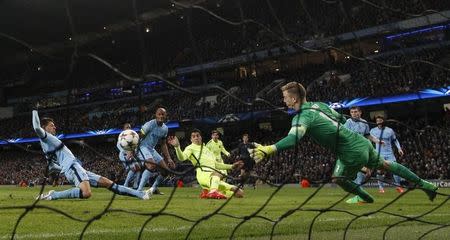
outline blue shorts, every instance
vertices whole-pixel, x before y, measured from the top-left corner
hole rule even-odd
[[[137,156],[140,161],[144,161],[149,159],[153,159],[158,165],[163,160],[162,156],[153,148],[150,149],[146,147],[142,146],[138,149],[137,154]]]
[[[382,158],[387,161],[396,162],[396,159],[394,155],[393,154],[390,154],[386,155],[381,155]]]
[[[122,164],[127,171],[134,169],[136,169],[137,166],[141,166],[142,165],[138,162],[134,160],[130,161],[126,160],[125,154],[119,154],[119,159]]]
[[[99,180],[101,176],[98,175],[89,171],[86,171],[78,162],[74,162],[70,168],[63,174],[66,176],[67,180],[73,184],[77,187],[79,186],[82,181],[89,181],[90,185],[97,188]]]

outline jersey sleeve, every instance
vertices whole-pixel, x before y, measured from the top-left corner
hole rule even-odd
[[[189,160],[190,157],[192,153],[191,147],[190,149],[188,145],[188,148],[187,146],[183,152],[179,146],[177,147],[175,147],[176,155],[179,161],[184,161]]]
[[[231,170],[233,165],[229,164],[222,163],[215,161],[215,168],[219,170]]]
[[[398,151],[399,150],[401,149],[401,146],[397,138],[396,139],[396,135],[394,131],[392,130],[391,129],[392,134],[391,135],[391,139],[394,143]]]
[[[276,149],[277,147],[277,151],[286,150],[284,149],[289,149],[295,146],[298,142],[305,134],[308,128],[311,124],[312,122],[311,118],[312,118],[310,111],[305,111],[304,113],[296,115],[293,119],[292,121],[291,128],[287,136],[276,143],[275,144]]]
[[[213,141],[211,140],[205,145],[209,150],[213,151],[213,147],[211,142]]]
[[[369,133],[370,133],[371,136],[378,139],[380,136],[376,136],[375,129],[374,127],[373,129],[371,129]]]
[[[334,110],[335,109],[330,108],[331,113],[334,118],[335,119],[341,124],[345,124],[346,122],[346,118],[341,114]]]
[[[364,129],[364,136],[368,136],[371,135],[370,132],[369,124],[365,121],[363,122],[365,126]]]
[[[118,140],[116,146],[117,148],[120,152],[124,151],[123,147],[121,146],[119,141]]]
[[[222,141],[221,142],[221,146],[220,144],[221,150],[221,152],[227,156],[227,157],[231,155],[230,154],[225,148]]]
[[[295,127],[304,126],[305,128],[309,128],[312,124],[313,120],[312,122],[313,115],[312,111],[306,111],[296,115],[292,120],[291,125],[291,127]]]
[[[40,121],[38,113],[36,110],[33,110],[32,113],[32,122],[34,130],[40,139],[42,140],[46,139],[47,135],[46,131],[40,126]]]
[[[145,123],[141,128],[141,133],[144,135],[146,135],[153,130],[156,126],[156,122],[155,120],[151,120],[151,121]]]
[[[164,138],[167,138],[168,133],[168,129],[169,128],[165,127],[164,132]]]
[[[350,123],[351,119],[347,119],[344,125],[346,127],[350,129]]]

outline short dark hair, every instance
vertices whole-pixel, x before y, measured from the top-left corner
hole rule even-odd
[[[294,82],[290,82],[281,87],[282,92],[287,91],[289,94],[293,94],[298,96],[299,97],[299,101],[302,101],[304,97],[305,99],[306,97],[306,91],[303,85],[297,82],[293,81]]]
[[[355,109],[359,111],[361,111],[361,108],[358,106],[352,106],[351,105],[350,110],[354,110]]]
[[[245,132],[242,136],[242,137],[247,136],[248,137],[250,135],[246,133]]]
[[[380,116],[376,116],[375,119],[376,121],[376,119],[380,119],[385,120],[385,118],[383,116],[379,115]]]
[[[164,109],[167,113],[167,109],[164,105],[160,104],[157,104],[154,108],[154,112],[156,113],[159,109]]]
[[[53,119],[48,117],[45,117],[41,119],[40,124],[41,122],[41,127],[45,128],[50,122],[53,122],[54,124],[54,120]]]
[[[190,135],[192,135],[192,133],[199,133],[201,136],[202,133],[199,129],[195,128],[190,131]]]
[[[124,123],[123,128],[123,130],[130,129],[131,129],[131,124],[129,123]]]
[[[212,130],[211,133],[212,134],[216,133],[220,135],[220,132],[217,130]]]

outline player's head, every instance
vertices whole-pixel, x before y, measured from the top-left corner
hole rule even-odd
[[[54,123],[54,120],[51,118],[50,118],[45,117],[40,120],[41,126],[45,131],[50,133],[54,135],[56,134],[56,127]]]
[[[211,138],[215,141],[217,141],[219,138],[219,131],[215,130],[214,129],[211,133]]]
[[[382,116],[376,116],[375,119],[377,125],[380,126],[380,127],[384,125],[384,117]]]
[[[193,129],[191,132],[191,142],[194,144],[200,145],[202,144],[202,140],[201,131],[198,129]]]
[[[166,122],[167,116],[167,112],[165,108],[159,107],[161,108],[157,108],[155,114],[155,118],[159,126],[160,125],[161,125]]]
[[[290,82],[285,85],[281,87],[281,88],[283,95],[283,100],[287,107],[299,110],[301,105],[305,102],[306,102],[306,91],[302,84],[295,82]]]
[[[131,129],[131,124],[129,123],[125,123],[123,126],[123,130]]]
[[[362,114],[362,112],[360,108],[361,107],[356,106],[353,106],[350,108],[350,112],[351,118],[356,119],[360,119]]]
[[[249,137],[249,135],[245,133],[245,134],[242,135],[242,140],[244,143],[248,143]]]

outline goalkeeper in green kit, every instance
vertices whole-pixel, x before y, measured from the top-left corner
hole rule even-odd
[[[380,169],[391,172],[415,184],[423,189],[432,202],[436,196],[437,187],[431,183],[420,178],[407,168],[398,163],[385,161],[384,159],[380,158],[370,142],[362,136],[344,127],[345,119],[342,115],[330,108],[325,103],[317,102],[307,102],[306,97],[306,90],[302,85],[296,82],[290,82],[281,88],[283,95],[283,100],[287,107],[296,110],[297,112],[293,119],[291,128],[287,136],[273,145],[265,146],[259,146],[254,149],[249,149],[250,154],[256,163],[280,151],[295,147],[295,146],[303,136],[309,136],[320,145],[330,150],[336,154],[337,158],[334,170],[332,176],[333,181],[340,186],[346,191],[355,194],[358,198],[358,203],[371,203],[374,201],[373,197],[358,185],[352,181],[356,176],[357,172],[364,168],[369,176],[372,170]]]

